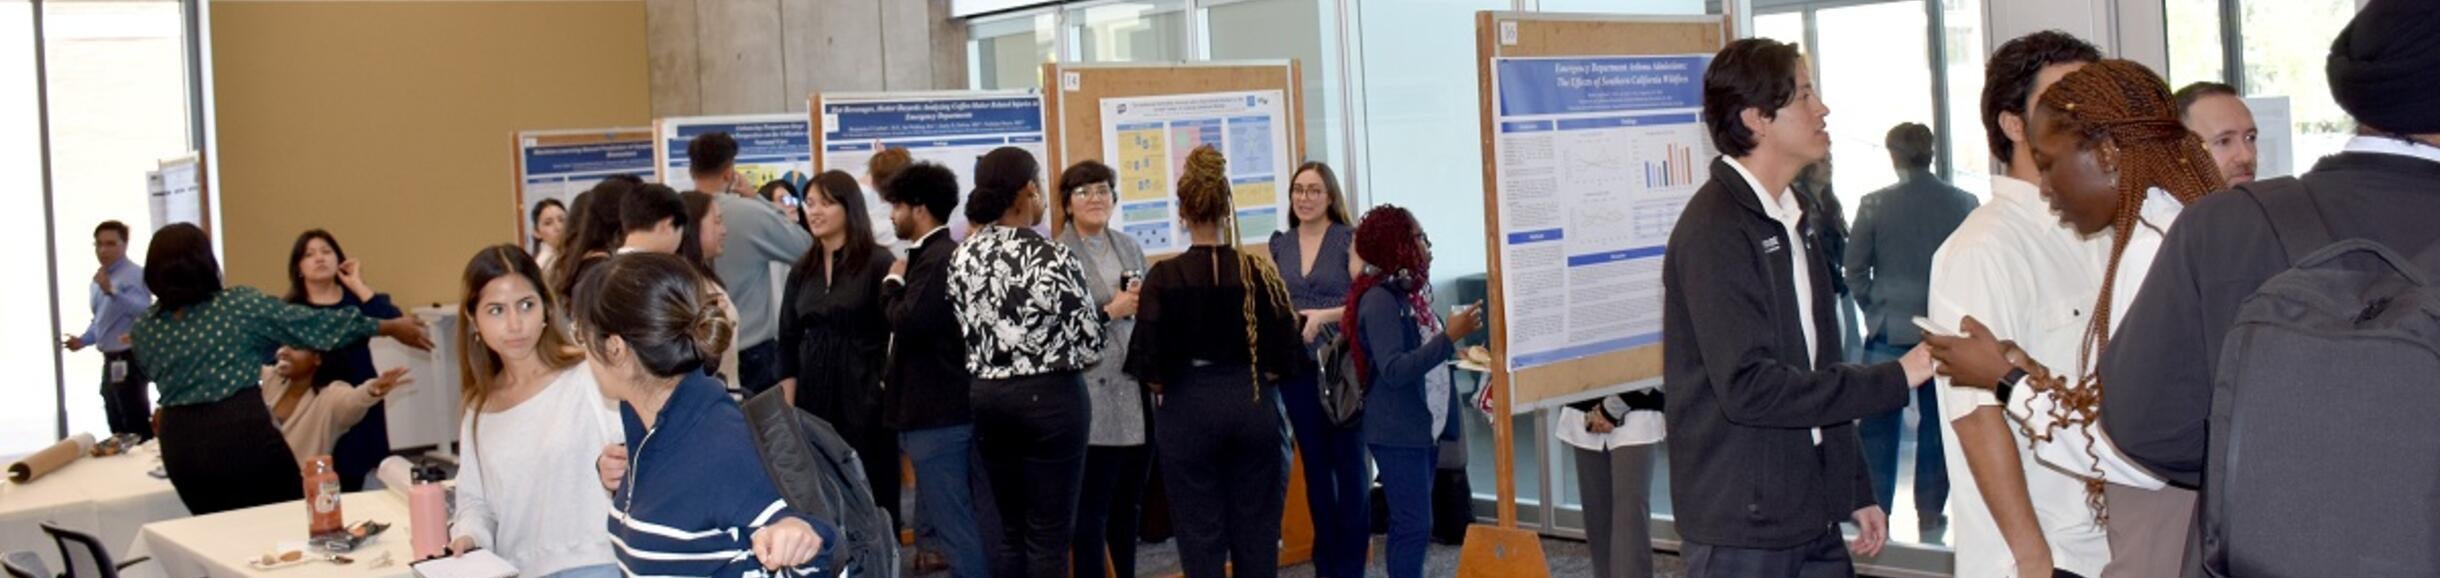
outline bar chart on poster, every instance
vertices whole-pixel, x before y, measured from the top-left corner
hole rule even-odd
[[[1500,58],[1494,62],[1496,133],[1494,140],[1507,331],[1506,359],[1512,371],[1658,343],[1661,322],[1660,275],[1664,248],[1682,207],[1699,185],[1696,161],[1714,155],[1699,120],[1700,76],[1710,57],[1691,55]]]

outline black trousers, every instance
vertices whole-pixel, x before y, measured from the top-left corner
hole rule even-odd
[[[1136,569],[1135,558],[1143,494],[1149,478],[1150,445],[1131,446],[1092,446],[1087,450],[1084,483],[1077,514],[1074,552],[1075,576],[1079,578],[1100,578],[1106,575],[1133,577]],[[1105,552],[1109,563],[1104,565]]]
[[[1185,378],[1166,385],[1154,426],[1176,530],[1181,565],[1187,578],[1271,578],[1278,574],[1278,555],[1287,480],[1289,448],[1282,405],[1275,387],[1255,387],[1248,367],[1215,365],[1192,370]]]
[[[901,514],[902,496],[900,447],[896,433],[883,427],[874,426],[861,428],[856,432],[840,431],[861,459],[874,500],[892,518],[892,523],[900,527],[911,527],[909,519]]]
[[[133,434],[148,440],[154,437],[151,421],[152,409],[148,395],[149,379],[137,361],[133,349],[115,353],[104,352],[105,365],[101,390],[108,424],[113,434]],[[119,379],[112,380],[112,368],[122,368]]]
[[[296,459],[274,424],[258,388],[245,388],[218,402],[163,408],[160,440],[164,467],[182,501],[193,516],[303,499],[302,479]]]
[[[992,560],[995,578],[1067,578],[1077,504],[1089,432],[1090,404],[1080,372],[1071,371],[998,380],[976,379],[970,393],[975,420],[977,445],[997,504],[1003,533]]]
[[[332,450],[333,466],[345,492],[361,491],[379,463],[392,455],[386,416],[386,402],[377,402],[369,408],[362,419],[336,439]]]
[[[1707,545],[1688,540],[1683,542],[1681,555],[1687,565],[1688,578],[1851,578],[1856,576],[1851,557],[1837,525],[1829,525],[1824,532],[1806,543],[1782,549],[1757,549]]]

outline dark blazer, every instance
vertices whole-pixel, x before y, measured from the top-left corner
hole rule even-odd
[[[1392,279],[1379,283],[1360,297],[1354,330],[1360,334],[1369,367],[1362,423],[1366,443],[1392,447],[1429,448],[1436,446],[1427,400],[1426,381],[1429,373],[1450,370],[1443,365],[1453,357],[1455,349],[1445,333],[1420,337],[1413,309],[1404,295],[1411,290],[1404,281]],[[1448,409],[1441,437],[1446,438],[1459,431],[1456,418],[1464,407],[1453,384],[1447,396]]]
[[[895,335],[885,376],[886,426],[901,432],[971,423],[969,392],[971,376],[967,369],[965,341],[946,288],[950,261],[958,242],[944,229],[909,250],[904,283],[884,283],[882,300]]]
[[[1853,420],[1906,406],[1910,392],[1902,368],[1895,363],[1867,366],[1841,364],[1830,274],[1817,239],[1787,239],[1780,225],[1766,214],[1748,183],[1723,160],[1713,161],[1709,181],[1688,202],[1673,231],[1664,259],[1664,379],[1672,495],[1679,531],[1685,539],[1707,545],[1763,549],[1789,548],[1819,538],[1858,509],[1876,504]],[[1808,250],[1816,347],[1814,358],[1807,360],[1788,255],[1789,250]],[[1823,438],[1817,446],[1811,436],[1816,427]]]
[[[1865,334],[1896,346],[1910,346],[1920,342],[1920,331],[1911,320],[1926,314],[1928,307],[1928,278],[1934,253],[1978,205],[1977,199],[1924,170],[1908,170],[1898,183],[1865,196],[1861,203],[1845,255],[1845,279],[1865,317]]]

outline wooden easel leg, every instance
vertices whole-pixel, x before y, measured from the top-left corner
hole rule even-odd
[[[1483,524],[1477,524],[1469,527],[1461,552],[1456,575],[1460,578],[1549,578],[1549,567],[1540,544],[1540,538],[1535,532]]]

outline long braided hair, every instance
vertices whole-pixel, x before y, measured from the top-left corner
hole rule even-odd
[[[1269,381],[1262,372],[1260,329],[1263,323],[1257,311],[1287,311],[1292,310],[1283,280],[1267,260],[1250,257],[1235,249],[1238,227],[1233,195],[1227,176],[1227,161],[1221,152],[1209,145],[1202,145],[1190,152],[1176,187],[1180,217],[1188,223],[1210,223],[1219,228],[1222,251],[1215,251],[1211,263],[1214,283],[1219,282],[1222,253],[1236,258],[1239,281],[1244,289],[1242,307],[1245,338],[1254,387],[1254,400],[1261,400],[1261,385]]]
[[[1360,220],[1354,235],[1355,252],[1366,264],[1365,271],[1354,280],[1345,303],[1341,329],[1351,345],[1349,350],[1360,381],[1370,381],[1370,364],[1357,326],[1362,298],[1373,288],[1387,281],[1402,279],[1408,282],[1406,292],[1400,295],[1420,323],[1428,329],[1438,324],[1429,304],[1429,277],[1430,255],[1417,240],[1422,230],[1410,211],[1397,205],[1383,204],[1368,210]]]
[[[2105,164],[2116,168],[2117,206],[2110,225],[2112,243],[2100,293],[2078,350],[2078,387],[2066,387],[2064,377],[2043,374],[2031,381],[2034,391],[2051,394],[2057,402],[2051,410],[2055,421],[2042,432],[2020,426],[2030,439],[2048,441],[2055,431],[2072,426],[2091,430],[2098,422],[2102,388],[2096,367],[2100,354],[2108,349],[2113,296],[2120,262],[2138,226],[2161,230],[2169,224],[2144,222],[2142,210],[2151,189],[2160,187],[2186,206],[2223,185],[2215,163],[2200,139],[2179,122],[2179,110],[2165,82],[2149,68],[2127,60],[2102,60],[2065,76],[2045,92],[2038,103],[2052,118],[2043,129],[2071,131],[2079,137],[2079,150],[2100,152]],[[2087,501],[2097,520],[2106,524],[2107,515],[2098,466],[2086,480]],[[2085,451],[2098,462],[2097,437],[2088,435]]]

